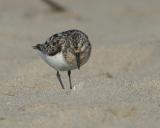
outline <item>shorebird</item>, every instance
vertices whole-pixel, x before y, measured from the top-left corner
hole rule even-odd
[[[90,56],[91,52],[91,45],[87,35],[83,32],[79,30],[74,29],[72,30],[68,30],[63,32],[57,33],[48,38],[46,42],[42,44],[38,44],[32,47],[37,50],[39,54],[46,63],[50,66],[54,68],[57,72],[57,77],[61,85],[62,89],[66,89],[65,88],[61,79],[60,73],[58,72],[63,71],[67,71],[68,73],[69,81],[70,85],[70,89],[72,89],[71,74],[71,70],[78,69],[87,62]]]

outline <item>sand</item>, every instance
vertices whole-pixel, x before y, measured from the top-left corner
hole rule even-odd
[[[65,9],[65,11],[59,12],[51,8],[40,0],[4,0],[0,0],[0,128],[83,128],[159,128],[160,124],[160,32],[160,7],[159,9],[160,1],[156,0],[135,0],[134,1],[124,0],[57,0]],[[66,71],[62,73],[62,78],[66,88],[63,91],[56,77],[56,71],[48,66],[37,54],[31,47],[38,43],[42,43],[52,34],[73,28],[82,30],[88,34],[93,46],[91,57],[88,63],[83,66],[80,71],[76,70],[72,72],[72,78],[74,89],[70,90]]]

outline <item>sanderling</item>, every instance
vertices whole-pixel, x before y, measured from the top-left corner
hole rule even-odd
[[[71,76],[71,70],[76,69],[80,69],[81,66],[87,62],[90,56],[91,50],[91,45],[87,35],[81,31],[79,30],[69,30],[67,31],[61,32],[53,35],[43,44],[38,44],[32,48],[37,49],[39,54],[46,63],[55,69],[56,69],[57,73],[57,77],[62,87],[63,90],[64,88],[64,86],[61,79],[59,71],[67,71],[68,73],[69,81],[70,85],[70,89],[72,89]]]

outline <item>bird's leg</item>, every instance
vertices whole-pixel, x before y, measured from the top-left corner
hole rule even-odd
[[[59,71],[57,71],[57,77],[61,85],[62,89],[65,89],[60,76]]]
[[[69,69],[68,74],[70,86],[70,89],[72,89],[71,76],[70,78],[71,74],[71,71]]]

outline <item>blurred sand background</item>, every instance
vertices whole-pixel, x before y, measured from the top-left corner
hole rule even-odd
[[[57,9],[48,5],[43,0],[0,0],[0,128],[92,128],[160,128],[160,7],[160,0],[55,0],[63,9]],[[93,46],[92,54],[88,63],[82,67],[80,71],[76,70],[72,72],[72,78],[74,89],[70,92],[67,73],[62,73],[62,78],[66,88],[63,91],[56,77],[56,71],[48,66],[37,54],[31,47],[38,43],[43,43],[51,34],[74,28],[82,30],[88,34]]]

